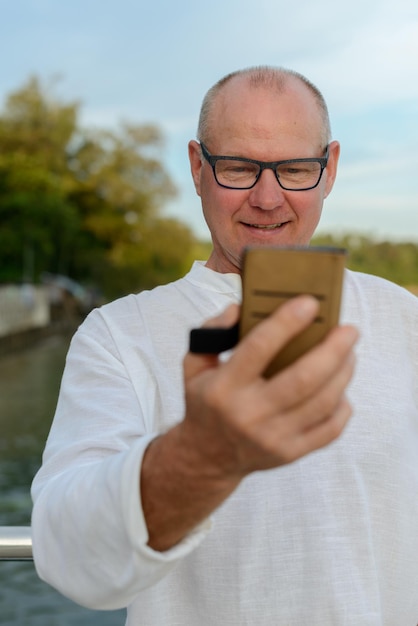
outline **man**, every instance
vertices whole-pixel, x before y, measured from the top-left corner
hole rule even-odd
[[[128,625],[232,625],[395,626],[418,623],[417,495],[418,481],[418,303],[410,293],[381,279],[346,272],[342,324],[323,343],[268,381],[261,374],[273,355],[314,320],[318,306],[308,295],[290,301],[248,335],[228,357],[187,353],[189,329],[206,324],[229,326],[237,320],[240,297],[240,262],[246,245],[308,245],[320,218],[323,202],[334,186],[340,145],[331,140],[326,106],[319,91],[301,75],[275,68],[253,68],[227,76],[208,92],[202,107],[197,141],[189,144],[191,172],[213,240],[213,251],[207,263],[196,263],[186,277],[170,285],[119,300],[92,313],[74,337],[66,365],[60,396],[42,467],[34,482],[33,538],[35,562],[40,576],[81,604],[103,610],[128,606]],[[317,166],[308,184],[289,184],[292,169],[275,162],[310,158]]]

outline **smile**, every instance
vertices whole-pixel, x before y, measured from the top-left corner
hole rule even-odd
[[[273,230],[281,227],[283,223],[276,223],[274,224],[263,225],[261,224],[249,224],[250,227],[265,230]]]

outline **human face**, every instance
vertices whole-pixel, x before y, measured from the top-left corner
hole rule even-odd
[[[240,271],[242,254],[245,247],[251,245],[308,245],[320,219],[324,199],[331,190],[335,177],[339,153],[339,143],[330,142],[328,164],[317,187],[307,191],[286,191],[280,187],[272,170],[264,170],[255,187],[247,190],[235,190],[222,188],[216,183],[211,166],[202,158],[199,144],[192,140],[189,144],[189,155],[192,174],[196,190],[201,199],[204,216],[211,233],[214,248],[206,266],[223,273]],[[203,140],[211,154],[242,157],[265,161],[274,161],[296,158],[323,157],[326,141],[323,136],[323,128],[318,107],[310,91],[299,81],[290,79],[285,91],[280,94],[271,89],[249,87],[245,79],[237,78],[224,86],[213,105],[209,136]]]

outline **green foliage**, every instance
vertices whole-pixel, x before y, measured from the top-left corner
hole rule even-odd
[[[40,165],[35,156],[21,152],[13,152],[0,155],[0,281],[16,281],[22,278],[28,280],[50,266],[55,266],[59,272],[66,263],[66,258],[70,253],[71,245],[79,226],[79,218],[75,207],[69,198],[65,196],[57,178],[50,172]]]
[[[183,275],[190,269],[195,242],[195,238],[189,228],[177,220],[173,219],[157,219],[147,224],[146,221],[138,223],[137,228],[131,230],[131,242],[126,242],[113,249],[110,262],[106,269],[108,283],[111,297],[116,296],[122,284],[124,292],[129,291],[129,285],[136,285],[136,290],[149,289],[156,285],[174,280]]]
[[[37,280],[42,272],[66,274],[84,283],[95,283],[106,295],[114,296],[152,286],[178,277],[184,270],[196,242],[190,230],[178,221],[165,219],[160,215],[162,206],[176,191],[161,162],[160,154],[163,143],[159,129],[152,125],[121,124],[117,131],[84,129],[79,124],[79,102],[63,103],[56,100],[37,78],[31,78],[25,85],[8,97],[0,118],[0,281]]]
[[[400,242],[376,241],[362,235],[347,234],[340,236],[327,234],[315,236],[312,241],[312,245],[324,245],[342,247],[347,249],[349,254],[347,264],[350,269],[380,276],[403,286],[409,287],[418,286],[418,244],[410,242]]]

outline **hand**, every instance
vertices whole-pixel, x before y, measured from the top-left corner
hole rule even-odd
[[[156,550],[166,550],[180,540],[229,496],[248,473],[289,463],[331,442],[341,433],[352,411],[344,394],[353,372],[354,364],[353,348],[358,334],[353,327],[339,327],[333,330],[324,341],[287,368],[268,380],[261,375],[272,356],[292,338],[314,321],[319,305],[312,297],[304,296],[290,301],[251,331],[239,344],[227,362],[222,362],[217,355],[187,354],[184,361],[186,412],[184,420],[152,442],[146,450],[142,464],[140,484],[142,504],[149,535],[148,545]],[[210,321],[208,325],[228,327],[238,321],[239,307],[231,307],[222,315]]]
[[[184,362],[186,401],[186,415],[183,426],[202,464],[216,475],[243,477],[250,472],[274,467],[291,462],[329,443],[339,436],[352,413],[344,393],[353,373],[354,363],[353,347],[358,335],[353,327],[339,327],[332,331],[323,343],[310,351],[295,363],[268,380],[262,378],[262,372],[277,351],[312,322],[318,312],[318,304],[312,297],[304,296],[289,301],[266,320],[258,325],[237,347],[227,363],[220,362],[217,356],[188,354]],[[211,321],[209,325],[232,325],[237,319],[237,308],[230,308],[220,317]]]

